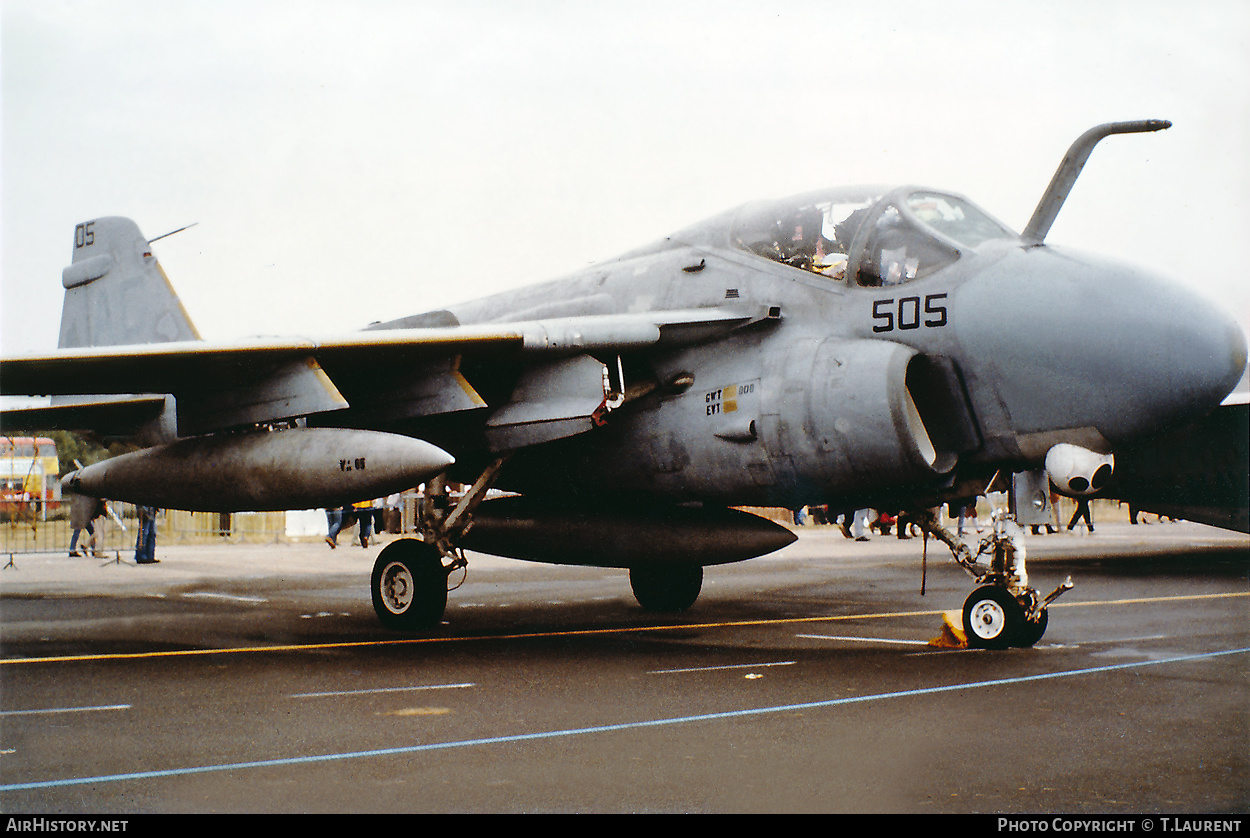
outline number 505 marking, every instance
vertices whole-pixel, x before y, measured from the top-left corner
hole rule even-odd
[[[875,300],[873,304],[872,315],[874,322],[873,331],[877,333],[899,330],[912,330],[922,327],[941,327],[946,325],[948,321],[946,305],[942,302],[948,297],[947,293],[937,293],[922,297],[916,296],[903,297],[896,300],[892,298]]]

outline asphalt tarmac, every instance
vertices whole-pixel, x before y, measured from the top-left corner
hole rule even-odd
[[[855,543],[832,528],[804,528],[798,542],[772,556],[708,569],[699,603],[683,614],[657,617],[636,606],[624,571],[546,566],[473,555],[465,582],[451,593],[444,625],[425,635],[397,636],[376,624],[367,581],[379,548],[294,544],[157,547],[161,564],[145,566],[55,555],[18,555],[0,574],[0,810],[9,813],[717,812],[1098,813],[1244,813],[1250,806],[1250,537],[1186,523],[1138,525],[1111,522],[1091,534],[1028,537],[1029,575],[1044,593],[1071,575],[1076,586],[1052,606],[1048,633],[1035,648],[993,652],[942,647],[944,612],[958,611],[974,584],[938,544],[890,537]]]

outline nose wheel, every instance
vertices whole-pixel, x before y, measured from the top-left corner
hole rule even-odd
[[[1022,609],[1004,588],[993,586],[984,586],[974,591],[965,602],[963,610],[963,625],[970,645],[981,648],[1004,649],[1011,645],[1010,639],[1018,630],[1023,618]]]
[[[993,649],[1005,649],[1011,647],[1030,647],[1037,643],[1044,634],[1048,623],[1048,611],[1043,607],[1034,619],[1006,587],[995,585],[985,585],[974,591],[966,600],[963,609],[963,625],[969,645],[974,648]]]

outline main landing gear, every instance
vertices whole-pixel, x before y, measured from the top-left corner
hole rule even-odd
[[[384,627],[401,631],[413,631],[431,628],[440,622],[446,607],[448,591],[447,584],[450,569],[444,567],[441,556],[435,546],[415,539],[402,539],[389,544],[376,560],[372,575],[371,588],[374,608]]]
[[[1011,647],[1031,647],[1041,639],[1047,628],[1049,603],[1074,586],[1070,577],[1044,598],[1028,584],[1022,530],[1005,510],[995,511],[992,532],[980,541],[975,556],[968,546],[940,525],[931,513],[917,516],[919,525],[947,545],[957,563],[975,579],[980,586],[965,600],[962,615],[963,626],[969,647],[986,649],[1005,649]],[[988,571],[978,564],[980,557],[988,554],[990,558]]]
[[[432,628],[441,622],[447,603],[448,581],[452,573],[465,568],[468,562],[455,543],[471,523],[473,510],[478,506],[506,461],[506,456],[493,462],[455,505],[451,505],[444,478],[440,475],[429,482],[418,528],[418,538],[406,538],[395,541],[382,550],[375,562],[371,578],[372,601],[379,620],[385,627],[400,631],[417,631]]]
[[[677,612],[686,610],[692,606],[700,594],[703,577],[703,567],[696,563],[684,564],[639,565],[630,568],[629,575],[630,584],[635,597],[644,610],[651,612]]]

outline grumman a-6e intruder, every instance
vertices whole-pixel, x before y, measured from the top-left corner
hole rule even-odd
[[[135,223],[118,217],[85,222],[76,228],[57,352],[4,359],[0,386],[6,395],[53,395],[51,405],[6,413],[4,428],[66,429],[132,437],[151,447],[79,469],[64,481],[73,492],[168,508],[225,511],[332,507],[426,484],[428,497],[415,537],[393,541],[378,555],[371,593],[380,621],[397,630],[427,629],[443,618],[450,571],[465,566],[467,550],[542,562],[627,568],[637,600],[648,610],[681,610],[695,603],[706,565],[760,557],[794,540],[790,531],[735,506],[902,510],[944,542],[979,584],[963,609],[969,640],[980,647],[1032,646],[1044,633],[1050,600],[1028,585],[1019,528],[1045,516],[1050,485],[1068,496],[1134,496],[1143,508],[1179,508],[1155,469],[1160,439],[1212,418],[1245,369],[1246,339],[1235,321],[1176,284],[1134,268],[1048,246],[1045,236],[1094,145],[1109,134],[1155,131],[1168,122],[1100,125],[1075,142],[1021,235],[958,195],[916,186],[841,188],[742,207],[559,281],[372,326],[351,336],[258,340],[226,344],[201,341]],[[976,553],[940,526],[934,508],[983,494],[991,486],[1009,488],[1012,502]],[[1228,498],[1203,498],[1195,519],[1246,530],[1243,477]],[[448,480],[471,486],[453,503]]]

